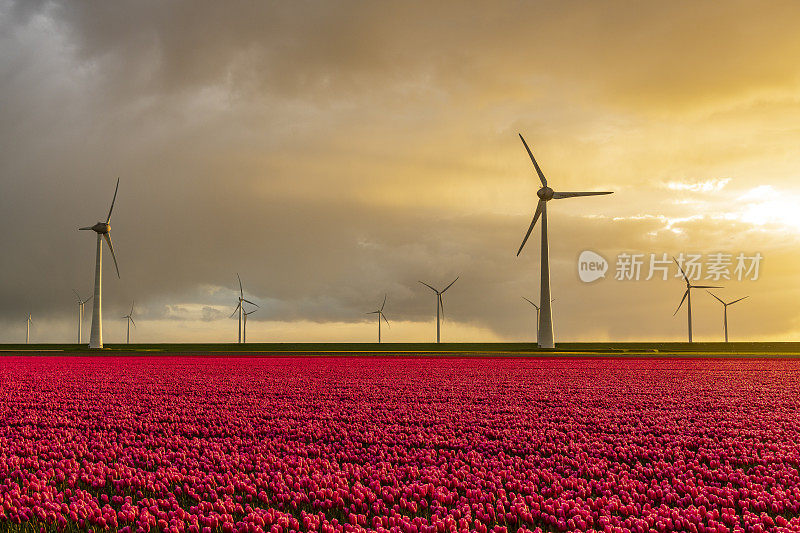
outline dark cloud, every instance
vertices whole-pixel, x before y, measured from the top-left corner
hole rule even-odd
[[[747,247],[753,235],[734,218],[713,218],[722,207],[713,201],[702,208],[707,217],[671,222],[658,216],[686,217],[692,210],[666,204],[687,194],[659,186],[669,179],[728,177],[770,159],[788,165],[797,160],[793,102],[785,96],[797,87],[798,4],[708,3],[651,4],[560,2],[482,4],[306,2],[279,3],[153,2],[108,3],[0,2],[0,223],[5,229],[0,239],[0,336],[11,338],[22,307],[54,323],[73,316],[71,288],[89,292],[93,280],[94,238],[76,229],[104,217],[117,175],[122,181],[112,229],[122,277],[105,268],[105,309],[121,315],[135,298],[144,320],[218,322],[235,301],[236,272],[262,307],[253,321],[357,322],[389,292],[393,320],[429,321],[433,300],[418,279],[439,285],[462,275],[446,299],[447,318],[513,338],[530,331],[530,316],[520,296],[538,291],[538,237],[520,259],[513,257],[534,206],[535,181],[515,134],[525,130],[547,173],[560,187],[615,188],[615,197],[559,203],[552,215],[554,273],[559,334],[627,338],[681,334],[680,325],[644,319],[649,313],[670,316],[674,289],[652,284],[653,301],[642,299],[640,288],[605,282],[587,287],[578,283],[573,261],[585,247],[613,254],[626,249],[658,252],[711,247]],[[766,335],[797,329],[788,315],[776,318]],[[764,243],[778,256],[789,245],[783,240]],[[735,178],[730,187],[743,193],[750,184]],[[779,186],[784,166],[769,170]]]

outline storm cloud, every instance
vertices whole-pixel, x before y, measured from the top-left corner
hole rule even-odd
[[[798,338],[796,267],[800,266],[797,168],[799,163],[800,4],[755,2],[646,4],[577,2],[418,3],[360,2],[0,2],[0,293],[0,343],[24,339],[24,313],[31,312],[37,322],[34,341],[71,340],[75,309],[72,288],[88,295],[93,280],[94,236],[77,230],[105,217],[117,176],[122,182],[111,225],[122,278],[106,263],[103,298],[108,336],[121,335],[131,300],[137,301],[137,340],[230,340],[236,326],[226,320],[235,305],[239,272],[248,295],[262,306],[247,327],[252,340],[370,340],[374,335],[366,315],[388,294],[387,314],[396,324],[386,340],[428,340],[435,301],[419,280],[441,286],[461,275],[446,297],[446,340],[531,339],[532,315],[521,295],[538,299],[538,230],[519,259],[514,255],[535,208],[537,180],[516,133],[523,132],[555,189],[616,191],[614,196],[553,202],[549,208],[557,336],[561,339],[681,339],[686,321],[671,316],[682,292],[679,281],[615,281],[613,260],[619,253],[760,252],[766,257],[758,282],[726,282],[726,295],[753,294],[732,319],[737,338]],[[589,285],[579,282],[575,260],[583,249],[598,251],[613,263],[607,279]],[[719,311],[711,297],[697,300],[697,331],[701,338],[718,338]]]

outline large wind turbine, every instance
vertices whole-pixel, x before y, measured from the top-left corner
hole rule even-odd
[[[32,317],[30,313],[28,313],[26,319],[26,344],[30,343],[29,342],[30,334],[30,326],[32,322]]]
[[[101,289],[102,281],[102,240],[105,239],[113,258],[116,271],[119,277],[119,271],[110,234],[111,229],[110,222],[119,184],[119,179],[118,179],[107,218],[105,222],[97,222],[94,226],[78,228],[81,230],[91,230],[97,232],[96,260],[93,311],[90,342],[89,347],[95,349],[103,348],[102,331]]]
[[[747,296],[726,303],[721,299],[714,294],[709,291],[706,291],[722,304],[724,309],[724,332],[725,342],[728,343],[728,332],[727,311],[727,307],[743,300],[749,297]]]
[[[240,288],[240,294],[238,298],[238,303],[236,308],[230,317],[232,317],[238,313],[238,343],[242,343],[242,327],[244,312],[243,306],[243,302],[246,302],[255,306],[259,307],[258,305],[244,298],[243,293],[243,288],[241,280],[237,272],[237,277],[239,282]]]
[[[523,296],[522,298],[532,305],[536,310],[536,316],[537,332],[536,330],[537,338],[537,345],[539,341],[539,324],[540,310],[540,306],[539,306],[529,299]],[[555,298],[554,298],[550,300],[551,303],[555,301]]]
[[[442,295],[457,281],[458,277],[441,291],[440,291],[425,282],[419,281],[422,284],[426,286],[436,293],[437,297],[436,319],[437,331],[437,338],[436,342],[439,343],[440,341],[440,309],[442,318],[444,314]]]
[[[248,312],[243,312],[243,323],[242,342],[246,344],[246,332],[247,316],[257,311],[258,310],[254,309]]]
[[[377,314],[378,330],[378,343],[381,343],[381,318],[389,325],[388,321],[383,313],[383,309],[384,309],[388,294],[387,296],[386,294],[384,300],[381,306],[378,310],[366,313],[367,314]]]
[[[126,343],[130,344],[130,328],[132,322],[135,328],[135,322],[133,319],[132,315],[134,308],[134,303],[136,302],[132,302],[132,306],[130,312],[126,315],[121,318],[128,320],[127,321],[127,330]]]
[[[74,288],[73,291],[77,297],[78,307],[78,344],[82,344],[82,319],[83,321],[85,303],[92,299],[93,296],[89,296],[86,300],[83,300],[78,292]]]
[[[681,300],[679,305],[673,315],[674,317],[680,309],[684,301],[688,298],[687,306],[688,312],[687,311],[688,323],[688,342],[692,343],[692,319],[691,296],[691,289],[704,288],[704,289],[715,288],[723,288],[718,286],[692,285],[689,279],[680,265],[677,260],[673,258],[685,280],[686,286],[686,290]]]
[[[540,179],[542,186],[536,193],[539,199],[533,219],[517,253],[518,257],[540,216],[542,220],[541,257],[541,271],[540,294],[541,310],[539,314],[538,335],[538,347],[543,348],[554,348],[554,341],[552,317],[550,287],[549,250],[547,227],[547,202],[554,199],[561,199],[575,197],[613,194],[610,192],[557,192],[550,188],[545,177],[523,137],[519,134],[522,141]]]

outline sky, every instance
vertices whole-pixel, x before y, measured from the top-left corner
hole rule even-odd
[[[228,342],[236,340],[237,272],[248,298],[261,306],[248,320],[248,341],[374,341],[377,331],[372,312],[387,294],[385,342],[435,340],[435,295],[418,281],[441,287],[460,276],[444,298],[443,342],[535,340],[535,311],[521,296],[538,301],[540,232],[538,226],[519,257],[515,256],[535,209],[539,181],[517,134],[522,132],[554,190],[614,191],[614,195],[551,201],[548,207],[555,341],[685,340],[685,308],[673,316],[685,288],[675,271],[646,280],[651,257],[700,255],[701,275],[725,301],[750,296],[729,309],[731,340],[800,340],[800,246],[800,5],[796,2],[306,2],[137,1],[102,3],[0,1],[0,344],[25,341],[25,315],[33,315],[32,342],[75,342],[77,305],[72,290],[88,296],[94,280],[95,235],[77,229],[105,219],[117,177],[121,180],[112,222],[112,236],[121,274],[117,279],[106,250],[103,275],[104,341],[119,342],[125,339],[125,315],[135,300],[135,342]],[[694,340],[722,340],[722,306],[701,290],[693,292]],[[588,249],[608,261],[606,277],[584,283],[578,272],[578,256]],[[642,257],[642,279],[616,279],[619,266],[630,256]],[[729,279],[706,279],[714,253],[730,258]],[[737,255],[760,257],[758,274],[736,279]],[[88,339],[89,306],[83,332]]]

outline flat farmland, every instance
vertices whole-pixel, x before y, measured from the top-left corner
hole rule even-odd
[[[649,532],[800,531],[800,359],[448,357],[168,357],[14,356],[0,357],[0,529],[11,531],[258,531],[383,532],[404,533],[569,531]]]

